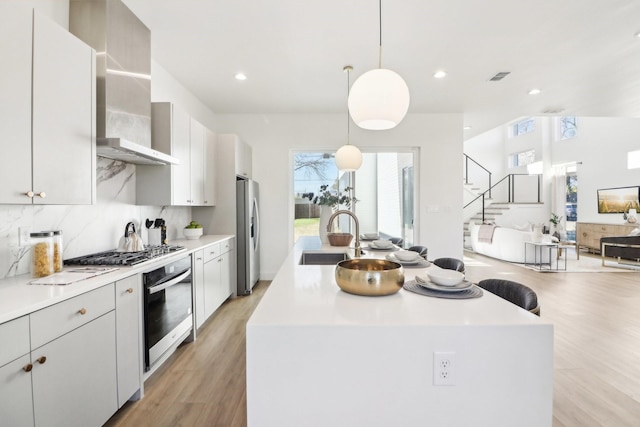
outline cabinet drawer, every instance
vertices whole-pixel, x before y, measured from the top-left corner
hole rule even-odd
[[[93,320],[115,308],[115,297],[114,284],[110,284],[97,289],[30,314],[31,326],[31,349],[35,349],[60,336]]]
[[[228,239],[220,243],[221,247],[221,253],[225,253],[229,252],[234,249],[234,239]]]
[[[8,322],[0,324],[0,343],[4,343],[0,347],[0,366],[2,366],[30,352],[29,333],[29,316],[24,316]]]
[[[204,262],[206,263],[217,257],[221,254],[221,243],[217,243],[212,245],[208,246],[203,249],[204,253]]]

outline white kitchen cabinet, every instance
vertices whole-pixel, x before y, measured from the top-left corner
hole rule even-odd
[[[29,316],[25,316],[0,325],[0,340],[3,344],[0,348],[0,419],[3,425],[12,426],[34,426],[31,380],[31,367],[29,349]]]
[[[24,193],[32,188],[31,167],[31,132],[32,30],[33,10],[26,7],[22,8],[0,2],[0,50],[3,59],[2,74],[0,81],[0,125],[3,135],[0,139],[0,150],[5,154],[0,162],[0,203],[31,203]]]
[[[205,128],[204,165],[204,206],[214,206],[216,203],[216,157],[217,149],[216,145],[217,143],[216,134],[207,128]]]
[[[141,314],[142,302],[142,287],[140,275],[137,274],[115,282],[116,330],[118,408],[120,407],[134,396],[139,398],[142,385],[142,357],[141,353],[142,343],[141,335],[142,327],[142,318]]]
[[[193,253],[192,270],[192,274],[194,290],[194,301],[195,321],[196,329],[200,328],[206,319],[205,317],[204,298],[204,265],[203,250],[198,250]]]
[[[230,157],[235,165],[235,172],[236,176],[252,179],[252,148],[245,142],[240,139],[238,135],[232,134],[219,135],[218,140],[222,146],[221,151],[223,151],[225,157]]]
[[[4,59],[0,103],[0,125],[4,135],[0,142],[0,150],[12,154],[0,162],[0,179],[4,184],[0,190],[0,203],[29,204],[92,204],[95,199],[95,51],[51,20],[22,5],[4,5],[0,6],[0,52]]]
[[[117,401],[115,331],[115,314],[113,310],[31,352],[34,367],[32,371],[33,401],[36,426],[98,426],[104,424],[118,408]]]
[[[169,153],[180,160],[180,165],[162,166],[153,166],[141,165],[137,167],[137,203],[143,205],[206,206],[213,206],[215,193],[215,177],[212,171],[215,159],[208,160],[209,145],[212,141],[215,147],[215,137],[211,137],[212,132],[176,105],[168,102],[152,103],[152,144],[155,149]]]
[[[36,426],[101,426],[117,410],[116,343],[114,284],[110,284],[32,313],[30,317],[33,407]]]
[[[202,321],[197,320],[198,327],[203,323],[232,295],[233,291],[231,285],[233,252],[229,252],[233,247],[231,238],[224,241],[208,246],[203,249],[203,294],[201,298],[203,302],[202,307],[203,312]],[[197,317],[198,304],[196,304],[196,318]]]

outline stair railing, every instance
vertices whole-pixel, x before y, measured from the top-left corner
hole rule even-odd
[[[495,188],[503,182],[507,182],[507,199],[506,203],[515,203],[515,180],[517,176],[534,176],[529,174],[508,174],[488,189],[481,193],[470,202],[463,206],[463,210],[478,200],[482,198],[482,221],[485,221],[485,203],[487,196],[491,199],[491,190]],[[535,174],[537,177],[537,199],[535,203],[541,203],[542,174]],[[531,201],[526,203],[532,203]]]
[[[471,162],[479,167],[483,170],[488,174],[488,184],[489,198],[491,198],[492,178],[492,172],[487,169],[475,160],[466,154],[463,153],[465,161],[465,169],[464,180],[465,184],[469,184],[469,162]]]

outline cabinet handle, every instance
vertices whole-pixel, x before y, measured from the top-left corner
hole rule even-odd
[[[204,200],[204,204],[208,204],[208,201],[206,200]]]
[[[45,363],[47,359],[46,356],[42,356],[35,360],[39,363],[42,364],[44,364]]]
[[[202,258],[201,257],[197,257],[196,260],[202,260]]]
[[[33,198],[34,196],[35,195],[33,191],[29,191],[24,194],[29,198]]]
[[[129,288],[125,291],[128,293],[132,294],[134,290],[132,289],[134,288]]]
[[[39,193],[36,194],[41,198],[45,198],[46,197],[46,193],[44,192],[41,192]]]
[[[29,363],[22,368],[25,372],[30,372],[32,370],[33,366],[31,363]]]
[[[84,315],[88,312],[87,311],[85,308],[81,308],[78,312],[79,314]]]

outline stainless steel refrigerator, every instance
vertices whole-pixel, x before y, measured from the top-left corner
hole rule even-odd
[[[258,198],[259,194],[259,187],[257,182],[249,179],[239,179],[236,183],[237,231],[237,295],[241,296],[250,294],[253,288],[259,279],[260,262],[259,259],[259,243],[260,227]]]

